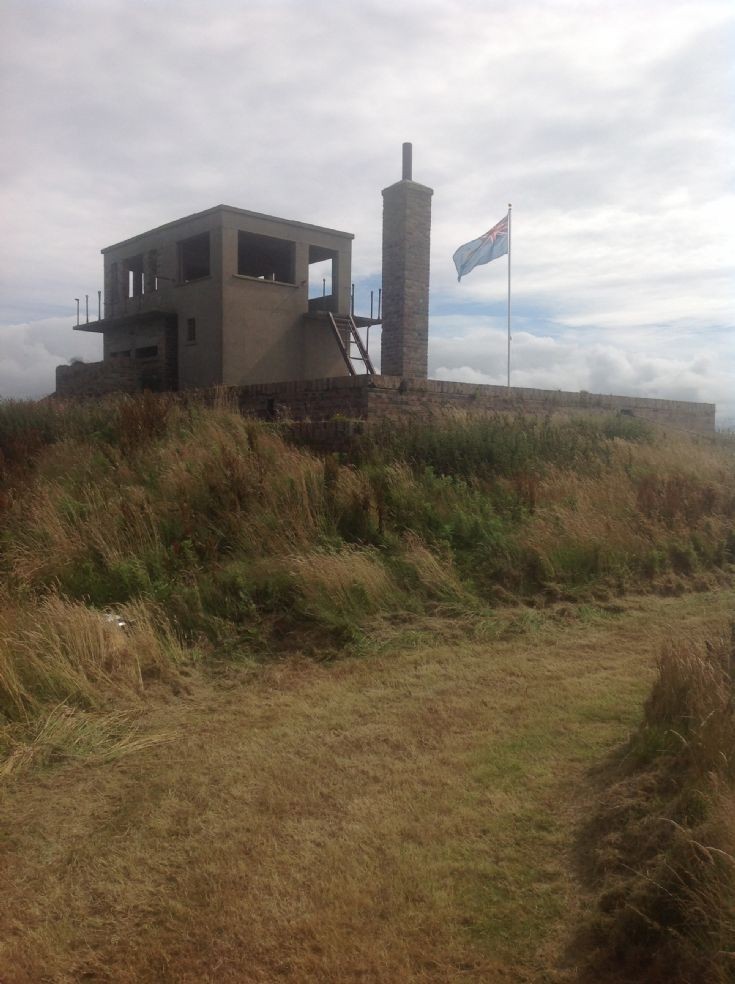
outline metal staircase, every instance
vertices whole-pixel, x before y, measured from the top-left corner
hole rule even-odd
[[[371,375],[375,373],[373,365],[367,350],[361,338],[352,314],[334,314],[329,312],[330,322],[337,342],[351,376],[357,374],[354,362],[363,362],[366,374]],[[353,354],[353,345],[357,350],[357,354]]]

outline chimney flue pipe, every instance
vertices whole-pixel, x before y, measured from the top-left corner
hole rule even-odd
[[[404,142],[402,146],[402,180],[412,180],[412,143],[408,142]]]

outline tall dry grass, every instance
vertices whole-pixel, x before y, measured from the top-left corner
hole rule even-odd
[[[185,651],[163,612],[152,603],[135,599],[112,612],[93,610],[86,605],[52,593],[38,599],[13,600],[5,595],[0,602],[0,776],[14,775],[28,768],[64,758],[109,760],[165,740],[165,736],[140,733],[132,706],[156,680],[178,689],[178,667],[193,654]],[[111,707],[122,701],[125,706]]]
[[[630,443],[615,439],[609,445],[607,462],[592,471],[549,468],[538,483],[537,496],[540,505],[524,525],[519,540],[535,555],[544,580],[570,586],[599,580],[621,589],[650,587],[672,575],[690,577],[728,568],[735,559],[735,487],[732,480],[733,457],[711,442],[671,437],[655,442]]]
[[[703,642],[680,641],[667,644],[658,662],[658,674],[645,708],[643,721],[616,768],[617,780],[604,796],[597,816],[586,832],[587,852],[598,887],[598,910],[591,927],[596,946],[591,966],[600,979],[625,973],[625,980],[682,984],[695,980],[726,984],[735,978],[735,717],[733,707],[733,671],[735,667],[735,634]]]
[[[30,769],[70,760],[83,760],[89,764],[109,762],[173,740],[175,735],[169,731],[155,732],[142,728],[135,713],[127,709],[121,709],[93,714],[62,702],[36,718],[29,727],[22,729],[0,728],[0,747],[4,747],[5,755],[0,764],[0,778],[14,777]]]
[[[480,420],[452,414],[426,428],[410,425],[371,432],[350,455],[316,455],[285,441],[277,426],[242,417],[224,394],[207,405],[190,398],[146,395],[81,404],[0,404],[0,578],[4,586],[3,655],[0,714],[27,716],[70,696],[79,703],[123,685],[123,669],[103,675],[112,642],[87,641],[101,631],[98,613],[109,606],[140,605],[171,629],[149,628],[164,653],[174,652],[167,631],[200,652],[247,660],[288,648],[328,654],[362,642],[369,620],[401,610],[461,609],[486,612],[496,599],[565,598],[582,601],[592,593],[640,588],[667,577],[727,576],[735,560],[735,462],[731,449],[700,441],[660,440],[637,421],[560,421],[499,417]],[[59,664],[56,671],[37,657],[53,627],[70,624],[79,638],[76,664],[57,637],[47,647]],[[141,663],[152,660],[141,637]]]
[[[141,693],[147,680],[165,678],[183,657],[183,651],[163,614],[144,601],[134,601],[119,607],[113,615],[93,610],[83,604],[51,594],[31,604],[6,604],[0,610],[0,712],[7,721],[22,721],[32,718],[44,704],[71,701],[78,706],[91,707],[101,705],[112,695]]]

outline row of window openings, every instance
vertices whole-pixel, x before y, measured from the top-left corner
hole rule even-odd
[[[133,350],[129,349],[109,353],[111,358],[125,358],[146,359],[158,356],[158,345],[141,347]]]
[[[184,283],[210,276],[210,233],[204,233],[179,242],[179,281]],[[147,277],[144,255],[140,254],[129,258],[124,263],[125,290],[129,299],[146,293],[158,291],[161,281],[171,279],[158,275],[155,271],[157,260],[156,251],[151,251],[148,264],[149,270]]]
[[[290,241],[239,231],[238,237],[237,274],[255,279],[291,284],[295,283],[295,244]],[[190,238],[179,243],[179,282],[186,283],[208,277],[211,273],[210,250],[210,234],[206,232]],[[335,252],[323,248],[310,246],[309,251],[309,298],[331,295],[333,291]],[[159,280],[166,280],[154,273],[150,274],[151,287],[147,288],[143,254],[139,254],[126,260],[127,278],[127,297],[131,298],[159,289]],[[155,267],[155,256],[151,265]]]

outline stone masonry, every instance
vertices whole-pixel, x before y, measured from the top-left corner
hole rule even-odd
[[[371,423],[385,420],[430,422],[434,418],[452,410],[473,414],[509,413],[556,417],[616,415],[638,418],[663,427],[696,434],[713,435],[715,430],[715,405],[711,404],[633,397],[472,384],[445,381],[410,379],[382,375],[335,378],[268,385],[264,384],[237,388],[236,395],[242,412],[269,418],[289,419],[322,424],[356,421]]]
[[[428,372],[428,318],[431,207],[432,189],[406,178],[383,190],[383,205],[382,316],[383,320],[381,358],[382,371],[385,375],[426,379]]]
[[[126,393],[140,392],[144,387],[139,365],[128,359],[116,359],[105,362],[87,363],[78,363],[58,366],[56,370],[56,395],[65,398],[80,398],[99,397],[111,392]]]

